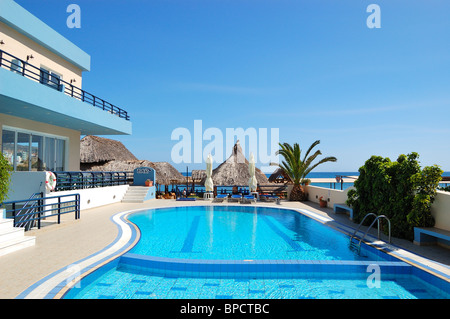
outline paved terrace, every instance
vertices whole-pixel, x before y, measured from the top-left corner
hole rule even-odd
[[[46,221],[40,230],[32,230],[25,234],[37,237],[35,246],[23,249],[13,253],[0,257],[0,298],[5,299],[15,298],[29,287],[51,274],[102,250],[116,240],[119,234],[119,228],[110,218],[116,214],[127,211],[156,207],[209,205],[228,205],[226,204],[216,204],[209,201],[178,202],[174,200],[151,200],[144,203],[118,203],[87,210],[81,211],[81,219],[75,220],[73,214],[64,214],[60,225],[50,221]],[[421,264],[434,269],[450,277],[450,255],[449,250],[438,246],[416,246],[409,241],[393,238],[392,243],[397,251],[401,251],[403,255]],[[358,227],[344,214],[335,214],[331,208],[320,208],[318,204],[310,202],[306,203],[282,201],[280,206],[273,203],[262,203],[257,205],[302,209],[310,211],[333,220],[330,225],[337,223],[354,228]],[[372,233],[375,237],[377,232],[374,228]],[[388,240],[383,234],[381,239]]]

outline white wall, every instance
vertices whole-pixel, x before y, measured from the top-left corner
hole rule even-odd
[[[30,198],[34,193],[38,193],[42,192],[45,193],[45,186],[46,172],[12,172],[11,177],[10,186],[7,197],[5,201],[8,202],[8,201],[23,200]]]
[[[120,202],[123,198],[128,189],[129,185],[121,185],[119,186],[101,187],[97,188],[74,190],[66,191],[52,192],[46,195],[48,197],[64,195],[75,194],[80,194],[80,209],[82,210],[97,207],[114,203]],[[73,200],[73,197],[69,197],[68,200]],[[45,202],[50,204],[50,200]]]
[[[431,213],[435,220],[435,227],[443,230],[450,231],[450,192],[438,191],[434,202],[431,207]]]
[[[312,202],[319,203],[319,198],[323,195],[323,199],[328,201],[327,206],[333,208],[334,203],[340,204],[344,204],[347,199],[347,192],[354,187],[347,188],[346,190],[340,190],[325,188],[316,186],[306,185],[306,190],[308,194],[308,200]],[[289,198],[293,185],[288,185],[287,192]]]
[[[4,42],[1,49],[16,57],[25,61],[28,55],[32,55],[33,59],[29,60],[29,63],[39,68],[39,67],[43,66],[61,75],[61,79],[68,82],[73,79],[77,80],[74,85],[81,88],[82,84],[82,70],[44,47],[33,40],[15,30],[4,23],[0,21],[0,37]],[[9,56],[5,59],[12,60]],[[8,62],[6,67],[9,67]]]
[[[434,202],[431,207],[431,213],[435,220],[435,227],[443,230],[450,231],[450,192],[438,191]],[[330,199],[329,200],[327,206],[333,208],[335,203],[339,204],[346,203],[348,191],[354,187],[347,188],[346,190],[338,190],[308,185],[307,188],[308,196],[308,200],[312,202],[318,203],[321,196],[326,200]],[[289,194],[293,186],[288,186],[288,194]]]

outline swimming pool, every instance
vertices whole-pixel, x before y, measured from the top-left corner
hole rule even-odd
[[[282,209],[263,207],[233,206],[200,206],[196,207],[182,207],[163,209],[155,209],[133,214],[128,219],[139,227],[141,234],[141,238],[131,252],[140,255],[187,259],[234,260],[341,260],[368,260],[368,254],[371,260],[387,260],[388,256],[375,255],[364,248],[361,255],[356,254],[348,248],[348,237],[339,232],[295,211]]]
[[[361,298],[365,299],[380,298],[449,298],[448,284],[392,256],[366,245],[362,246],[361,255],[349,249],[349,237],[343,233],[325,225],[327,220],[315,220],[312,212],[256,206],[196,206],[153,209],[137,212],[127,217],[140,229],[140,240],[130,251],[82,279],[79,288],[71,288],[63,298],[183,298],[187,299],[204,298]],[[378,281],[371,281],[370,275],[379,274]]]

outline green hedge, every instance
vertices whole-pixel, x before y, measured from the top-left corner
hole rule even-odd
[[[10,178],[11,166],[7,160],[4,157],[2,153],[0,153],[0,203],[2,203],[6,198],[8,191],[10,182]]]
[[[400,155],[394,163],[388,158],[373,155],[359,170],[360,175],[354,184],[355,189],[349,190],[347,204],[353,208],[355,222],[360,222],[367,213],[374,213],[378,215],[385,215],[390,219],[392,236],[412,240],[414,235],[414,227],[434,227],[434,219],[431,214],[431,205],[435,199],[436,191],[443,172],[437,165],[421,168],[418,160],[419,156],[416,152],[406,155]],[[387,232],[387,224],[383,230]]]

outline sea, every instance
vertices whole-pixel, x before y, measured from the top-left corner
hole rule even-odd
[[[321,178],[332,179],[336,180],[336,176],[359,176],[359,172],[312,172],[306,177],[312,179]],[[353,186],[353,182],[347,182],[343,183],[337,182],[330,183],[329,181],[325,183],[311,183],[312,186],[316,186],[333,189],[344,190],[352,186]],[[218,187],[218,192],[225,192],[230,193],[232,189],[232,185],[228,187]],[[195,191],[200,193],[205,191],[204,187],[197,185],[195,187]],[[182,192],[186,187],[186,185],[178,185],[178,190]],[[179,172],[184,176],[191,176],[191,172]],[[450,172],[444,172],[442,176],[450,176]],[[172,189],[169,185],[169,191],[175,191],[175,188]],[[270,173],[265,176],[270,177]],[[189,185],[189,190],[193,186]],[[446,184],[442,184],[442,186],[447,186]],[[243,189],[246,187],[242,187]]]

